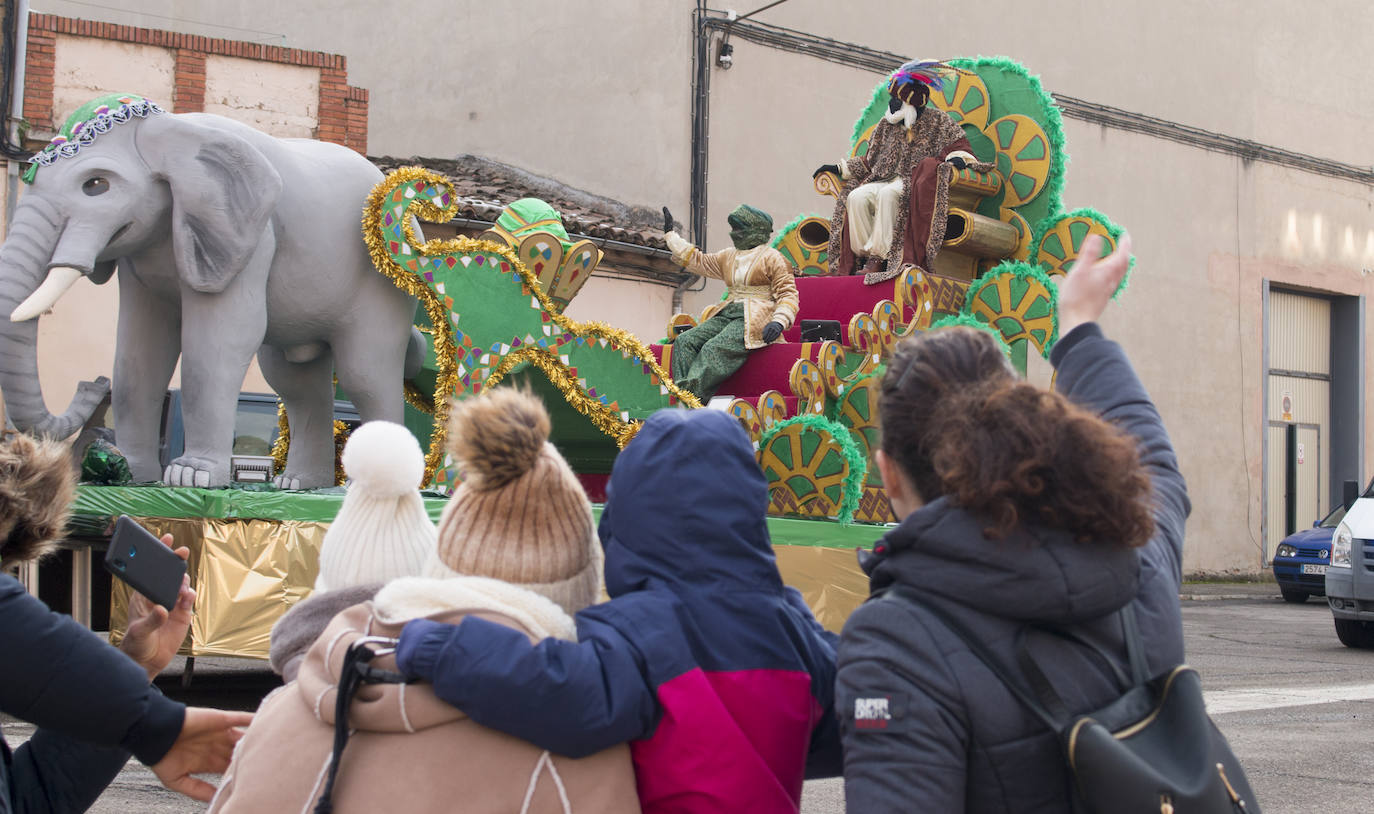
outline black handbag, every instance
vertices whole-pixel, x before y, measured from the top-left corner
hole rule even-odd
[[[1085,714],[1071,714],[1025,646],[1023,628],[1016,646],[1020,670],[1030,690],[989,649],[950,615],[907,586],[891,586],[880,596],[916,604],[928,611],[965,643],[1020,702],[1058,736],[1077,793],[1076,810],[1097,814],[1231,814],[1260,811],[1253,792],[1229,744],[1206,713],[1199,676],[1192,668],[1182,664],[1155,678],[1147,679],[1142,643],[1131,604],[1119,611],[1132,675],[1129,680],[1100,647],[1062,628],[1040,628],[1094,650],[1128,689],[1109,705]]]

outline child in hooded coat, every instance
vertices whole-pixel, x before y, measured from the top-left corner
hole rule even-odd
[[[605,573],[610,602],[577,613],[577,642],[549,638],[537,643],[506,627],[470,617],[455,625],[419,619],[403,629],[397,654],[400,671],[433,683],[436,694],[482,723],[573,758],[629,740],[644,812],[797,812],[804,779],[840,772],[838,729],[832,710],[836,637],[821,628],[796,590],[782,585],[764,520],[769,492],[749,439],[736,420],[723,412],[666,410],[653,415],[615,461],[599,531],[605,551]]]

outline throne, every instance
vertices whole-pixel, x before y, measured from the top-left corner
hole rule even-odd
[[[994,165],[990,171],[954,170],[949,189],[945,240],[927,270],[909,266],[896,278],[869,287],[860,276],[828,276],[829,216],[800,216],[784,227],[773,243],[796,268],[801,312],[782,340],[759,350],[717,392],[734,397],[727,408],[739,418],[760,448],[760,462],[772,485],[770,513],[818,517],[850,516],[875,523],[893,519],[877,473],[864,468],[876,439],[877,373],[899,339],[949,319],[988,328],[1007,344],[1013,364],[1024,373],[1029,348],[1046,354],[1055,339],[1053,276],[1064,274],[1088,234],[1103,234],[1110,252],[1121,230],[1094,209],[1063,212],[1060,200],[1066,157],[1059,112],[1037,79],[1009,59],[951,59],[957,75],[929,100],[962,126],[977,157]],[[879,83],[854,127],[851,155],[862,155],[886,107],[886,81]],[[837,320],[842,327],[839,341],[803,342],[798,328],[802,319]],[[839,197],[840,178],[826,172],[814,180],[818,193]],[[669,322],[668,335],[697,323],[691,315],[677,313]],[[652,347],[665,368],[671,370],[671,344]]]

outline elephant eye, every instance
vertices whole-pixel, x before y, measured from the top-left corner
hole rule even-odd
[[[87,196],[97,196],[103,194],[109,190],[109,183],[107,179],[100,177],[94,177],[87,180],[83,183],[82,190]]]

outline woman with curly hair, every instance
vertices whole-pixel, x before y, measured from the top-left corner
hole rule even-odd
[[[1020,381],[989,334],[969,328],[939,329],[899,344],[883,380],[879,407],[882,437],[875,459],[899,524],[860,558],[876,595],[897,584],[920,595],[920,602],[871,600],[851,616],[840,641],[836,702],[843,732],[847,805],[851,811],[1060,812],[1071,810],[1071,780],[1056,736],[1014,698],[997,677],[931,610],[953,617],[1005,664],[1015,664],[1022,649],[1039,665],[1070,712],[1096,710],[1121,694],[1116,671],[1129,668],[1119,610],[1131,604],[1153,676],[1183,660],[1183,642],[1178,597],[1184,524],[1190,508],[1182,476],[1159,414],[1123,353],[1095,324],[1128,269],[1130,240],[1098,261],[1101,244],[1092,237],[1059,290],[1060,340],[1050,357],[1057,371],[1054,392]],[[1101,648],[1102,654],[1047,629],[1069,633]]]

